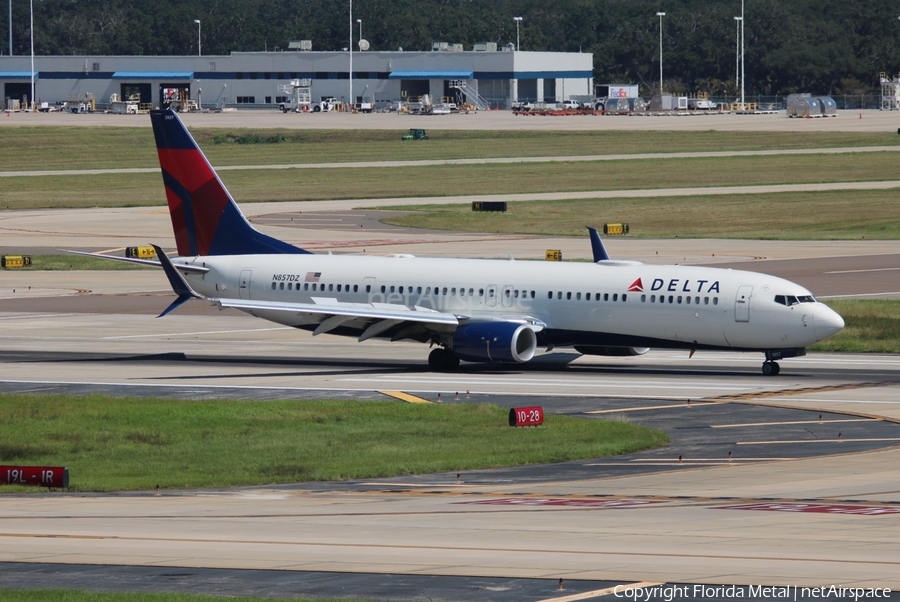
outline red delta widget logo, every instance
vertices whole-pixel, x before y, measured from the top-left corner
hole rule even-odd
[[[665,279],[655,278],[651,284],[650,291],[680,292],[691,293],[720,293],[720,285],[719,281],[680,279],[669,279],[667,284]],[[642,282],[642,278],[638,278],[627,289],[628,292],[644,292],[645,290]]]

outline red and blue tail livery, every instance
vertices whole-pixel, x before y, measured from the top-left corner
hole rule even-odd
[[[305,254],[309,252],[259,232],[250,225],[194,140],[176,113],[170,110],[152,110],[150,115],[156,141],[168,205],[174,230],[178,254],[183,257],[198,256],[265,254]]]

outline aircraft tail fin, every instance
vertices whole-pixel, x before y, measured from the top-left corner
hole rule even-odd
[[[309,252],[259,232],[248,222],[187,129],[176,113],[170,110],[152,110],[150,114],[179,256],[268,254],[301,254]]]

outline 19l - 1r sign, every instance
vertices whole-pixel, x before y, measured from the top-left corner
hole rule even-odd
[[[0,484],[27,485],[54,488],[67,488],[69,483],[68,468],[62,467],[5,466],[0,466]]]

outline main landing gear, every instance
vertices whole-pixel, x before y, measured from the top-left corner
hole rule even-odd
[[[428,361],[430,368],[436,371],[453,371],[459,366],[460,360],[451,350],[443,348],[435,348],[430,353],[428,357]]]
[[[778,375],[780,371],[780,367],[778,363],[774,361],[765,361],[762,366],[762,371],[764,375],[769,376],[774,376]]]

